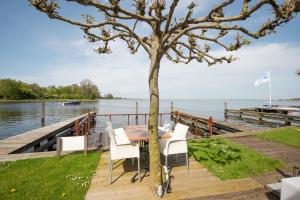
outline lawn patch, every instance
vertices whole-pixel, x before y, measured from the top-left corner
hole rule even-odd
[[[230,141],[223,139],[218,138],[216,139],[204,139],[196,141],[189,141],[188,146],[189,151],[194,158],[206,167],[215,175],[219,177],[222,180],[241,178],[248,177],[260,174],[282,166],[282,164],[280,161],[269,158],[262,154],[250,149],[234,143]]]
[[[86,192],[90,184],[91,178],[98,164],[100,157],[100,152],[89,152],[86,158],[82,153],[70,154],[59,159],[55,157],[47,158],[42,158],[0,163],[0,195],[1,199],[30,199],[34,200],[41,199],[45,200],[48,199],[66,199],[79,200],[83,199]]]
[[[300,131],[294,128],[289,127],[287,128],[281,129],[277,129],[258,134],[256,136],[260,138],[266,139],[272,141],[295,147],[300,147]]]

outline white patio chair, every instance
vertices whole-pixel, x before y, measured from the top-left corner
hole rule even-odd
[[[160,146],[160,151],[165,157],[165,165],[167,168],[168,164],[168,156],[171,155],[177,154],[177,164],[178,162],[178,154],[186,153],[186,160],[187,172],[189,171],[188,152],[186,137],[187,133],[189,127],[185,125],[178,123],[177,123],[174,131],[171,135],[172,137],[168,139],[161,139],[159,140]]]
[[[173,123],[171,120],[171,122],[167,120],[163,123],[165,124],[161,127],[158,127],[159,130],[166,132],[171,132],[172,130]]]
[[[128,139],[126,134],[123,128],[114,129],[112,128],[112,124],[109,122],[107,122],[107,126],[106,130],[110,139],[110,149],[109,162],[110,180],[110,184],[112,183],[112,179],[113,161],[116,160],[124,159],[129,158],[137,158],[138,160],[138,170],[139,182],[140,180],[140,157],[139,144],[137,143],[131,143]]]

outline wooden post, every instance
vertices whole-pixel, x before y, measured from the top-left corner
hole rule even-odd
[[[52,141],[53,140],[55,140],[55,136],[50,136],[52,137],[47,138],[47,141],[48,143]],[[49,151],[53,151],[53,145],[52,145],[48,147],[47,150]]]
[[[242,111],[239,111],[239,117],[242,121],[242,117],[243,113]]]
[[[109,120],[111,123],[112,119],[112,116],[110,114],[109,116]]]
[[[208,122],[209,138],[210,137],[213,135],[213,125],[212,127],[213,123],[213,120],[211,116],[210,115]]]
[[[88,136],[86,133],[84,136],[84,156],[87,156],[88,140]]]
[[[285,118],[285,125],[290,126],[291,125],[291,121],[289,119],[287,115]]]
[[[130,117],[128,113],[128,127],[130,124]]]
[[[224,104],[224,119],[227,120],[228,118],[227,111],[228,113],[227,105],[227,101],[225,101]]]
[[[57,138],[56,149],[56,155],[59,159],[61,155],[61,153],[62,141],[60,137]]]
[[[147,116],[145,113],[144,120],[145,126],[147,123],[146,122]]]
[[[80,133],[80,127],[79,122],[77,119],[75,122],[75,133],[78,137]]]
[[[87,124],[88,122],[87,126],[87,130],[88,134],[90,134],[91,122],[91,116],[89,111],[88,114]]]
[[[85,131],[85,126],[84,121],[81,126],[81,135],[84,135]]]
[[[41,127],[44,127],[45,125],[45,101],[41,101]]]
[[[138,102],[136,102],[136,125],[138,125]]]
[[[34,146],[34,152],[36,152],[36,150],[40,147],[40,143],[39,143],[35,145]]]
[[[263,124],[263,119],[262,121],[263,116],[264,115],[259,112],[258,115],[259,113],[259,124]]]
[[[160,126],[162,126],[162,114],[160,114]]]

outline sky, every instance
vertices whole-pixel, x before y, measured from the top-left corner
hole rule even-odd
[[[30,6],[26,0],[6,0],[1,3],[0,10],[0,78],[10,78],[30,83],[37,83],[42,86],[79,84],[81,80],[87,78],[93,81],[99,88],[102,94],[111,93],[117,96],[132,98],[149,98],[148,85],[149,59],[143,49],[133,56],[129,53],[124,43],[116,40],[111,46],[113,53],[108,55],[99,55],[94,52],[95,45],[88,42],[84,39],[82,31],[78,28],[62,22],[50,19]],[[159,79],[160,97],[166,99],[267,99],[269,96],[268,83],[255,87],[254,82],[267,71],[271,70],[272,88],[272,99],[279,99],[300,97],[300,77],[295,74],[296,70],[300,68],[300,16],[297,16],[293,21],[277,29],[277,33],[255,41],[248,46],[231,54],[239,59],[230,64],[220,64],[210,67],[203,63],[192,62],[188,65],[182,64],[174,64],[163,58],[161,65]],[[89,10],[78,6],[70,6],[61,0],[62,6],[66,11],[67,16],[78,18],[79,14]],[[205,13],[213,5],[215,1],[198,0],[199,6],[197,13]],[[244,24],[248,27],[256,26],[264,16],[263,12]],[[220,49],[216,49],[212,52],[218,55],[229,54]],[[176,13],[185,12],[185,5],[180,5]],[[239,11],[236,6],[227,12]]]

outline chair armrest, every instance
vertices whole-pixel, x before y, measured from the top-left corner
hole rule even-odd
[[[172,139],[167,140],[166,145],[167,150],[167,154],[169,154],[169,148],[170,144],[174,143],[179,142],[185,141],[186,143],[186,139],[174,139],[170,138]]]

